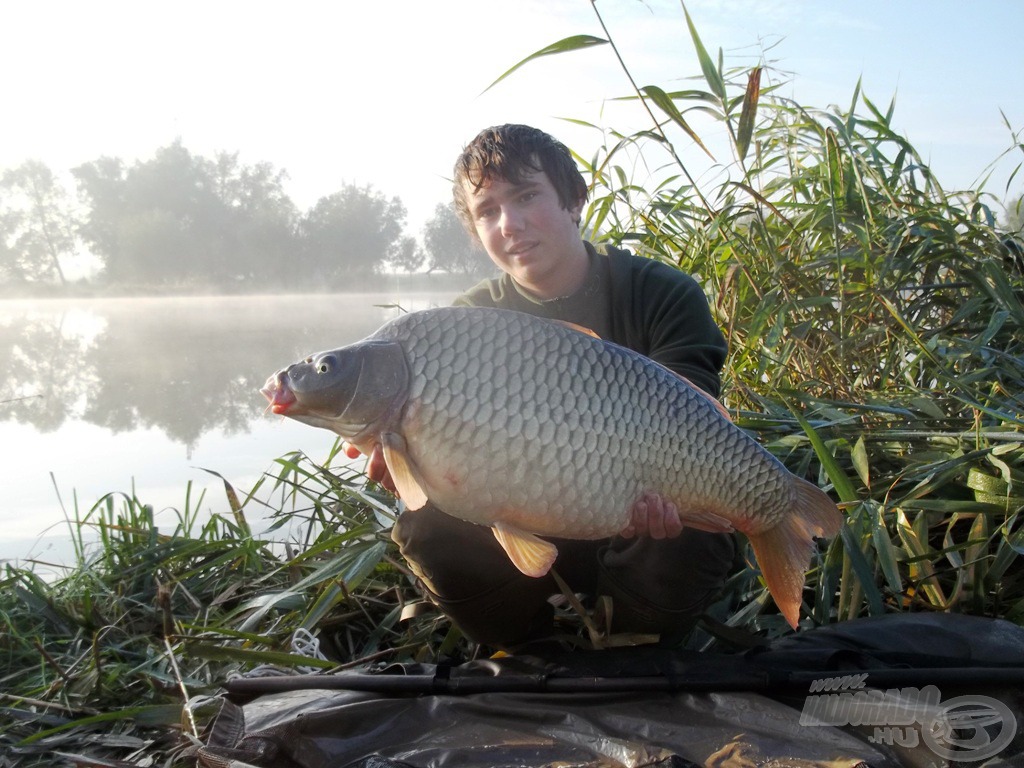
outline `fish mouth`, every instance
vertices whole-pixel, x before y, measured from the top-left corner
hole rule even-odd
[[[297,399],[287,380],[287,375],[282,372],[270,377],[265,384],[259,391],[265,396],[269,403],[268,410],[276,414],[285,415],[297,403]]]

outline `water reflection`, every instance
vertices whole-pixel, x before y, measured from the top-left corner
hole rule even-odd
[[[0,564],[7,559],[69,564],[74,560],[66,521],[80,519],[108,493],[129,494],[154,507],[157,524],[170,533],[183,508],[202,516],[231,513],[221,482],[203,469],[215,470],[243,493],[252,489],[264,472],[277,470],[274,459],[296,449],[322,461],[334,441],[329,433],[265,413],[266,400],[257,391],[270,373],[306,354],[359,340],[399,313],[396,304],[410,311],[449,303],[458,289],[424,294],[65,301],[0,301],[0,438],[6,457],[0,465]],[[270,525],[259,503],[248,508],[249,521],[262,536]]]
[[[65,330],[65,313],[52,315],[34,314],[29,316],[20,324],[15,321],[0,324],[0,405],[10,418],[29,423],[42,432],[49,432],[58,428],[70,417],[81,392],[87,391],[93,382],[84,362],[88,349],[88,340]]]
[[[87,302],[9,302],[0,309],[0,421],[15,420],[45,433],[58,431],[67,421],[81,421],[118,433],[154,427],[176,442],[192,447],[202,434],[214,431],[229,435],[247,431],[253,420],[261,417],[266,403],[257,391],[272,371],[316,350],[334,347],[360,339],[400,312],[395,305],[411,310],[448,303],[452,294],[427,294],[398,297],[383,295],[277,297],[95,300]]]

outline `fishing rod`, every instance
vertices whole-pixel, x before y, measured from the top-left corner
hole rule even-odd
[[[645,676],[567,676],[517,673],[503,676],[471,675],[450,675],[451,668],[440,668],[432,674],[349,673],[318,675],[284,675],[273,677],[239,678],[227,681],[224,686],[229,693],[249,696],[309,689],[361,691],[393,695],[404,694],[421,694],[467,695],[485,693],[607,693],[650,692],[735,692],[806,693],[821,679],[852,673],[863,680],[866,688],[881,689],[927,686],[1024,686],[1024,667],[999,667],[886,668],[845,670],[794,670],[745,668],[729,670],[717,675],[697,672],[667,673]]]

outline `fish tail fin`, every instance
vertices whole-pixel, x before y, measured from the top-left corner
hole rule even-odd
[[[783,615],[792,628],[797,629],[806,572],[815,548],[814,541],[816,537],[831,537],[837,533],[842,524],[842,517],[834,502],[817,486],[794,476],[794,506],[774,527],[756,534],[750,534],[749,539],[769,591]]]

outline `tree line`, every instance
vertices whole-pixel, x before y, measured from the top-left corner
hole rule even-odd
[[[487,274],[492,266],[480,247],[464,232],[451,204],[438,204],[422,231],[421,242],[406,232],[406,209],[399,196],[389,197],[372,187],[349,184],[317,201],[309,211],[301,212],[285,191],[286,172],[269,163],[243,164],[236,153],[221,152],[210,158],[190,152],[179,140],[156,151],[152,158],[129,164],[118,158],[102,157],[69,170],[76,188],[73,195],[46,164],[34,159],[0,173],[0,287],[68,286],[67,266],[87,252],[100,266],[91,281],[102,286],[128,290],[141,288],[257,292],[289,290],[334,290],[370,283],[375,275],[395,270],[448,272],[463,275]]]

